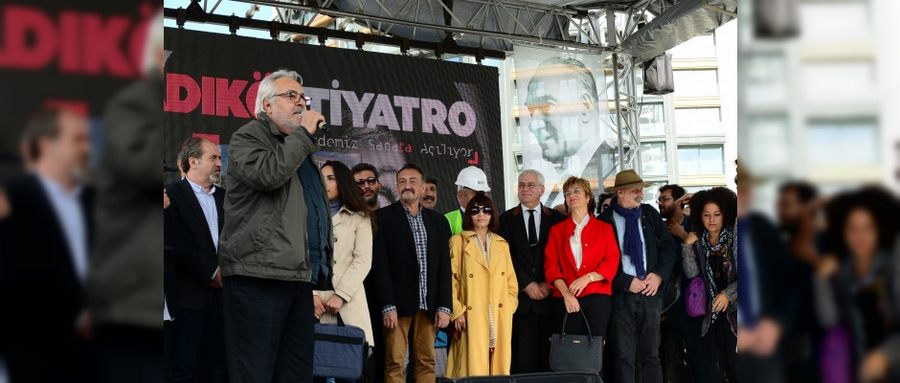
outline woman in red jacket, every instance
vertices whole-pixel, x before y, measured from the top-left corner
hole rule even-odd
[[[555,297],[562,298],[564,309],[560,307],[559,316],[583,310],[590,326],[591,335],[605,337],[611,313],[612,281],[617,271],[620,255],[612,226],[593,217],[591,213],[594,203],[590,185],[585,179],[570,176],[563,185],[566,205],[570,213],[569,218],[557,224],[550,229],[545,254],[545,268],[546,280],[551,282],[551,289]],[[572,318],[566,324],[566,333],[589,335],[582,318]]]

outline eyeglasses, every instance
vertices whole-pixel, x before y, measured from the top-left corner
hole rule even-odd
[[[367,177],[369,178],[359,179],[355,181],[358,186],[363,186],[367,184],[370,185],[375,185],[379,182],[377,178],[375,177]]]
[[[276,94],[273,96],[278,96],[287,97],[292,103],[297,104],[302,98],[306,103],[310,100],[309,98],[305,96],[305,94],[298,93],[292,90],[284,93]]]
[[[535,183],[519,183],[518,186],[519,189],[533,189],[542,185]]]
[[[574,188],[572,189],[564,192],[564,196],[567,197],[573,194],[575,194],[582,193],[582,189],[578,188]]]
[[[669,196],[660,196],[657,201],[658,202],[664,202],[669,201],[674,199],[673,197]]]
[[[492,213],[492,208],[488,206],[473,206],[473,207],[469,209],[469,214],[473,216],[478,215],[479,212],[483,212],[487,215],[491,215]]]

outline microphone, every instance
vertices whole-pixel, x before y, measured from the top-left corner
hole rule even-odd
[[[328,131],[330,127],[325,121],[319,121],[317,125],[317,132],[321,132],[323,134],[327,134]],[[310,110],[311,98],[307,96],[305,96],[306,110]]]

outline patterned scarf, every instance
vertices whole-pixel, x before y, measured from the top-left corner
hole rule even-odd
[[[709,254],[713,253],[720,254],[727,263],[728,249],[733,241],[734,236],[732,228],[725,228],[718,234],[718,240],[716,245],[711,245],[709,239],[710,233],[705,229],[700,239],[701,246],[705,251],[707,255],[707,260],[705,270],[708,282],[706,285],[710,294],[711,302],[715,300],[718,289],[716,284],[712,267],[709,261]],[[711,324],[717,319],[717,312],[712,312],[711,317]]]

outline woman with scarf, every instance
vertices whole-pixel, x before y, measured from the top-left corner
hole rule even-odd
[[[710,369],[710,382],[736,382],[735,372],[737,323],[737,278],[736,259],[737,239],[735,233],[737,206],[737,194],[723,186],[695,193],[688,204],[692,207],[691,227],[700,229],[689,234],[684,243],[682,252],[684,273],[687,278],[702,277],[706,295],[707,305],[701,331],[707,356],[715,363]]]

